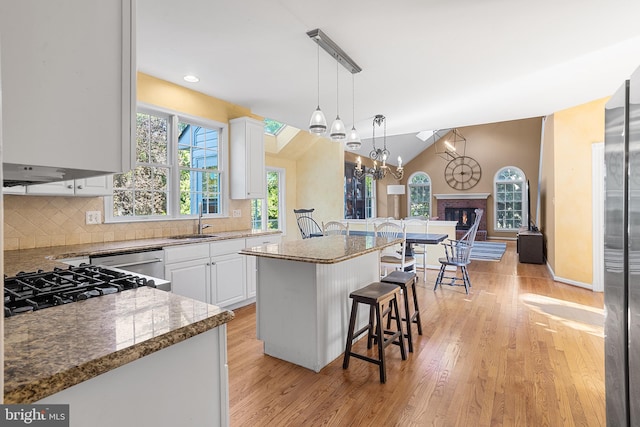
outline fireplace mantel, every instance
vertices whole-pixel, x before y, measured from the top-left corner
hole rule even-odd
[[[487,199],[491,193],[454,193],[452,194],[434,194],[433,197],[440,200],[456,200],[477,199]]]

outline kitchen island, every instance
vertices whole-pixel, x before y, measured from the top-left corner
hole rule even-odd
[[[4,404],[46,403],[70,404],[70,426],[152,425],[156,426],[201,425],[225,426],[229,424],[226,340],[226,323],[234,318],[233,312],[147,286],[5,318],[5,373]]]
[[[360,236],[326,236],[244,249],[239,253],[257,257],[257,285],[256,304],[257,338],[264,341],[264,353],[318,372],[344,352],[349,323],[350,303],[349,293],[379,279],[380,266],[379,250],[397,243],[401,240]],[[368,315],[362,309],[358,321],[359,326],[366,323]]]

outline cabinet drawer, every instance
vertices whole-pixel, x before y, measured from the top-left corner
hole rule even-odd
[[[246,247],[252,247],[265,245],[272,244],[277,244],[281,243],[281,235],[266,235],[262,236],[248,238],[246,240]]]
[[[164,248],[165,264],[168,264],[176,262],[185,261],[201,258],[209,258],[209,244],[205,243],[174,246]]]
[[[245,239],[231,239],[233,240],[228,240],[210,243],[210,256],[212,257],[225,254],[236,253],[245,248]]]

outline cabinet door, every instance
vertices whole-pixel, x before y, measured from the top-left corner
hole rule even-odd
[[[132,167],[135,144],[136,69],[135,64],[135,1],[72,0],[61,2],[22,0],[0,2],[0,32],[2,47],[3,159],[4,163],[60,168],[77,171],[75,178],[103,173],[127,171]]]
[[[101,176],[75,180],[75,194],[79,196],[110,196],[112,193],[112,175],[107,175],[105,176]]]
[[[247,138],[248,142],[247,163],[248,198],[261,198],[265,197],[265,180],[266,178],[264,154],[264,124],[261,122],[258,123],[252,122],[247,123]]]
[[[240,302],[246,299],[246,257],[235,253],[219,256],[211,259],[211,275],[210,292],[211,298],[210,303],[222,307]]]
[[[73,179],[68,181],[64,181],[42,184],[30,185],[26,187],[26,195],[58,195],[73,196],[75,192],[74,191],[74,183]]]
[[[26,186],[12,186],[10,187],[3,187],[2,192],[3,194],[14,195],[21,195],[25,194],[26,190]]]
[[[167,265],[165,267],[165,279],[171,281],[172,292],[176,294],[195,299],[207,303],[209,299],[207,282],[208,284],[210,264],[207,258],[198,260],[188,261]]]
[[[236,199],[249,199],[265,197],[266,178],[264,154],[264,122],[247,117],[230,120],[231,182],[231,198]]]

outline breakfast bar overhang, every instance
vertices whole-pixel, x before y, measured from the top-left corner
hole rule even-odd
[[[385,247],[397,244],[400,240],[362,236],[343,236],[339,235],[314,238],[243,249],[240,253],[257,257],[256,311],[257,338],[263,341],[265,354],[299,365],[317,372],[343,353],[348,330],[350,306],[348,297],[351,292],[379,279],[379,251]],[[368,313],[361,312],[358,321],[358,325],[365,325]]]

